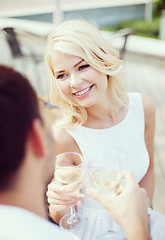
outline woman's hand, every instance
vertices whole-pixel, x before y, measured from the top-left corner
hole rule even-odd
[[[83,199],[84,195],[82,194],[78,191],[81,185],[81,183],[74,183],[67,185],[63,186],[59,186],[58,184],[53,181],[48,185],[48,190],[46,194],[48,198],[48,203],[49,203],[52,210],[56,211],[60,211],[69,209],[71,206],[76,205],[79,201]]]

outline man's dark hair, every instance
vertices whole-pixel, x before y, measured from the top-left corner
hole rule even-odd
[[[6,66],[0,65],[0,190],[6,189],[11,186],[14,179],[15,174],[21,165],[24,157],[25,151],[25,145],[28,133],[31,127],[33,120],[37,118],[41,119],[40,115],[38,102],[36,94],[28,79],[18,72],[11,68]]]

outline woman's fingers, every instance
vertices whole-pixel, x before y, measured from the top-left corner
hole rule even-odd
[[[48,198],[48,203],[54,205],[73,205],[77,204],[79,200],[72,199],[68,200],[60,200],[52,198]]]
[[[73,200],[78,201],[84,198],[84,195],[80,193],[75,192],[73,193],[65,194],[67,193],[62,193],[58,194],[52,191],[48,190],[46,194],[48,198],[56,199],[57,200],[62,201]]]
[[[48,198],[48,203],[49,203],[51,208],[56,211],[65,210],[76,204],[85,197],[84,196],[84,195],[78,192],[79,187],[80,189],[81,184],[79,183],[70,184],[65,186],[60,186],[54,182],[51,182],[48,186],[48,190],[46,194]]]
[[[61,211],[66,210],[73,206],[73,204],[69,205],[50,205],[49,208],[51,208],[52,211]]]
[[[58,193],[65,193],[63,192],[71,193],[76,191],[79,190],[79,189],[81,185],[81,183],[74,183],[63,186],[61,186],[55,183],[56,182],[51,182],[48,186],[48,190],[51,190]]]
[[[79,190],[82,184],[83,183],[79,182],[77,183],[73,183],[63,186],[64,191],[68,192],[72,192],[77,191]]]

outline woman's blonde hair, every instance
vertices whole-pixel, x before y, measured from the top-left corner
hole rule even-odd
[[[120,106],[125,104],[126,90],[126,85],[124,80],[120,77],[118,73],[121,66],[122,62],[119,58],[118,51],[114,49],[110,46],[109,42],[104,39],[99,30],[89,23],[83,20],[68,20],[63,23],[56,28],[49,36],[47,41],[47,45],[45,58],[49,68],[51,76],[50,98],[53,103],[60,108],[64,116],[63,121],[64,119],[63,126],[66,127],[76,127],[82,124],[86,121],[87,115],[86,111],[84,107],[79,106],[70,100],[65,97],[61,92],[54,78],[54,73],[52,65],[51,57],[55,51],[59,51],[63,53],[79,57],[85,60],[90,66],[99,71],[106,74],[108,78],[108,86],[110,94],[112,109],[113,113],[117,112]]]

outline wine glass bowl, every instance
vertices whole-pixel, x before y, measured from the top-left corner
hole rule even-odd
[[[55,172],[55,179],[58,183],[59,184],[63,185],[63,186],[74,183],[81,183],[83,175],[82,169],[81,166],[76,166],[68,165],[70,166],[57,167],[56,171]]]
[[[119,188],[122,181],[122,175],[120,171],[107,169],[105,168],[99,167],[93,166],[95,167],[91,167],[89,174],[91,185],[106,194],[110,195],[114,196],[113,195],[117,194]]]

